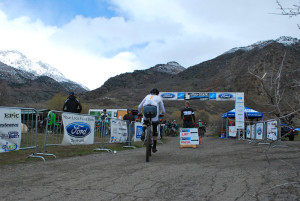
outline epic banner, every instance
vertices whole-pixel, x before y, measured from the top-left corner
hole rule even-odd
[[[21,141],[21,111],[20,109],[16,109],[0,108],[0,153],[3,152],[19,150],[20,145]]]

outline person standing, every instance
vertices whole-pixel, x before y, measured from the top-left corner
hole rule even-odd
[[[132,125],[132,122],[136,121],[135,120],[135,118],[133,114],[132,115],[132,110],[128,109],[127,110],[127,114],[124,115],[123,120],[125,120],[127,124],[127,140],[126,144],[129,145],[130,145],[131,140],[132,136],[132,132],[131,132],[133,127],[129,125]]]
[[[193,128],[195,124],[195,116],[194,111],[191,107],[190,109],[190,103],[187,101],[186,100],[185,107],[185,108],[181,110],[181,118],[183,121],[183,128]]]
[[[103,113],[101,115],[101,120],[104,121],[108,118],[107,110],[105,109],[103,109]]]
[[[82,109],[81,103],[80,102],[76,97],[74,93],[75,92],[71,92],[70,91],[69,96],[65,102],[63,106],[63,110],[64,112],[81,113]]]

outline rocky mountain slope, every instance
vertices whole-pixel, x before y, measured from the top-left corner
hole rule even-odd
[[[284,93],[282,102],[287,108],[289,103],[294,106],[299,106],[299,87],[295,87],[300,84],[300,45],[299,40],[288,37],[282,37],[276,40],[264,41],[246,47],[236,48],[229,51],[213,59],[190,67],[178,73],[158,72],[153,70],[160,65],[146,70],[122,74],[109,79],[104,85],[97,89],[87,93],[83,96],[84,100],[98,107],[135,107],[150,90],[151,88],[156,87],[163,91],[172,91],[227,92],[244,92],[247,106],[266,112],[274,110],[274,108],[267,106],[270,104],[270,100],[265,93],[260,81],[254,74],[262,77],[265,73],[264,81],[268,91],[275,87],[269,83],[276,78],[280,66],[283,66],[281,74],[281,88]],[[199,110],[204,109],[219,110],[220,112],[234,107],[232,103],[214,103],[206,101],[193,101],[195,105]],[[171,103],[165,103],[175,108],[182,107],[183,103],[169,101]]]
[[[78,93],[83,93],[88,91],[80,85],[74,82],[70,81],[66,79],[58,81],[48,76],[44,75],[39,75],[16,68],[7,65],[0,61],[0,105],[11,106],[24,106],[31,107],[36,106],[40,104],[42,105],[58,93],[66,94],[71,91]]]

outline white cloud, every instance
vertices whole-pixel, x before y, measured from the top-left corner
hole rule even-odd
[[[31,57],[43,60],[59,70],[68,78],[85,85],[92,89],[99,87],[110,77],[137,69],[145,69],[160,63],[165,63],[169,61],[178,61],[182,66],[188,67],[213,58],[234,47],[249,45],[261,40],[275,39],[283,35],[296,37],[300,34],[297,25],[297,18],[289,18],[285,16],[270,14],[277,12],[276,0],[267,0],[263,1],[257,0],[250,1],[242,0],[222,1],[176,0],[112,0],[120,15],[109,19],[104,17],[88,18],[78,15],[69,22],[59,27],[46,25],[40,20],[33,20],[25,16],[9,20],[4,11],[0,11],[0,39],[1,49],[16,49]]]

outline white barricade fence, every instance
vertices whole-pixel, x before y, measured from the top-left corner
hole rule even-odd
[[[246,139],[250,140],[252,142],[258,142],[258,144],[270,144],[270,142],[279,141],[281,141],[281,132],[280,122],[279,120],[271,119],[270,120],[255,122],[249,123],[246,127]]]

